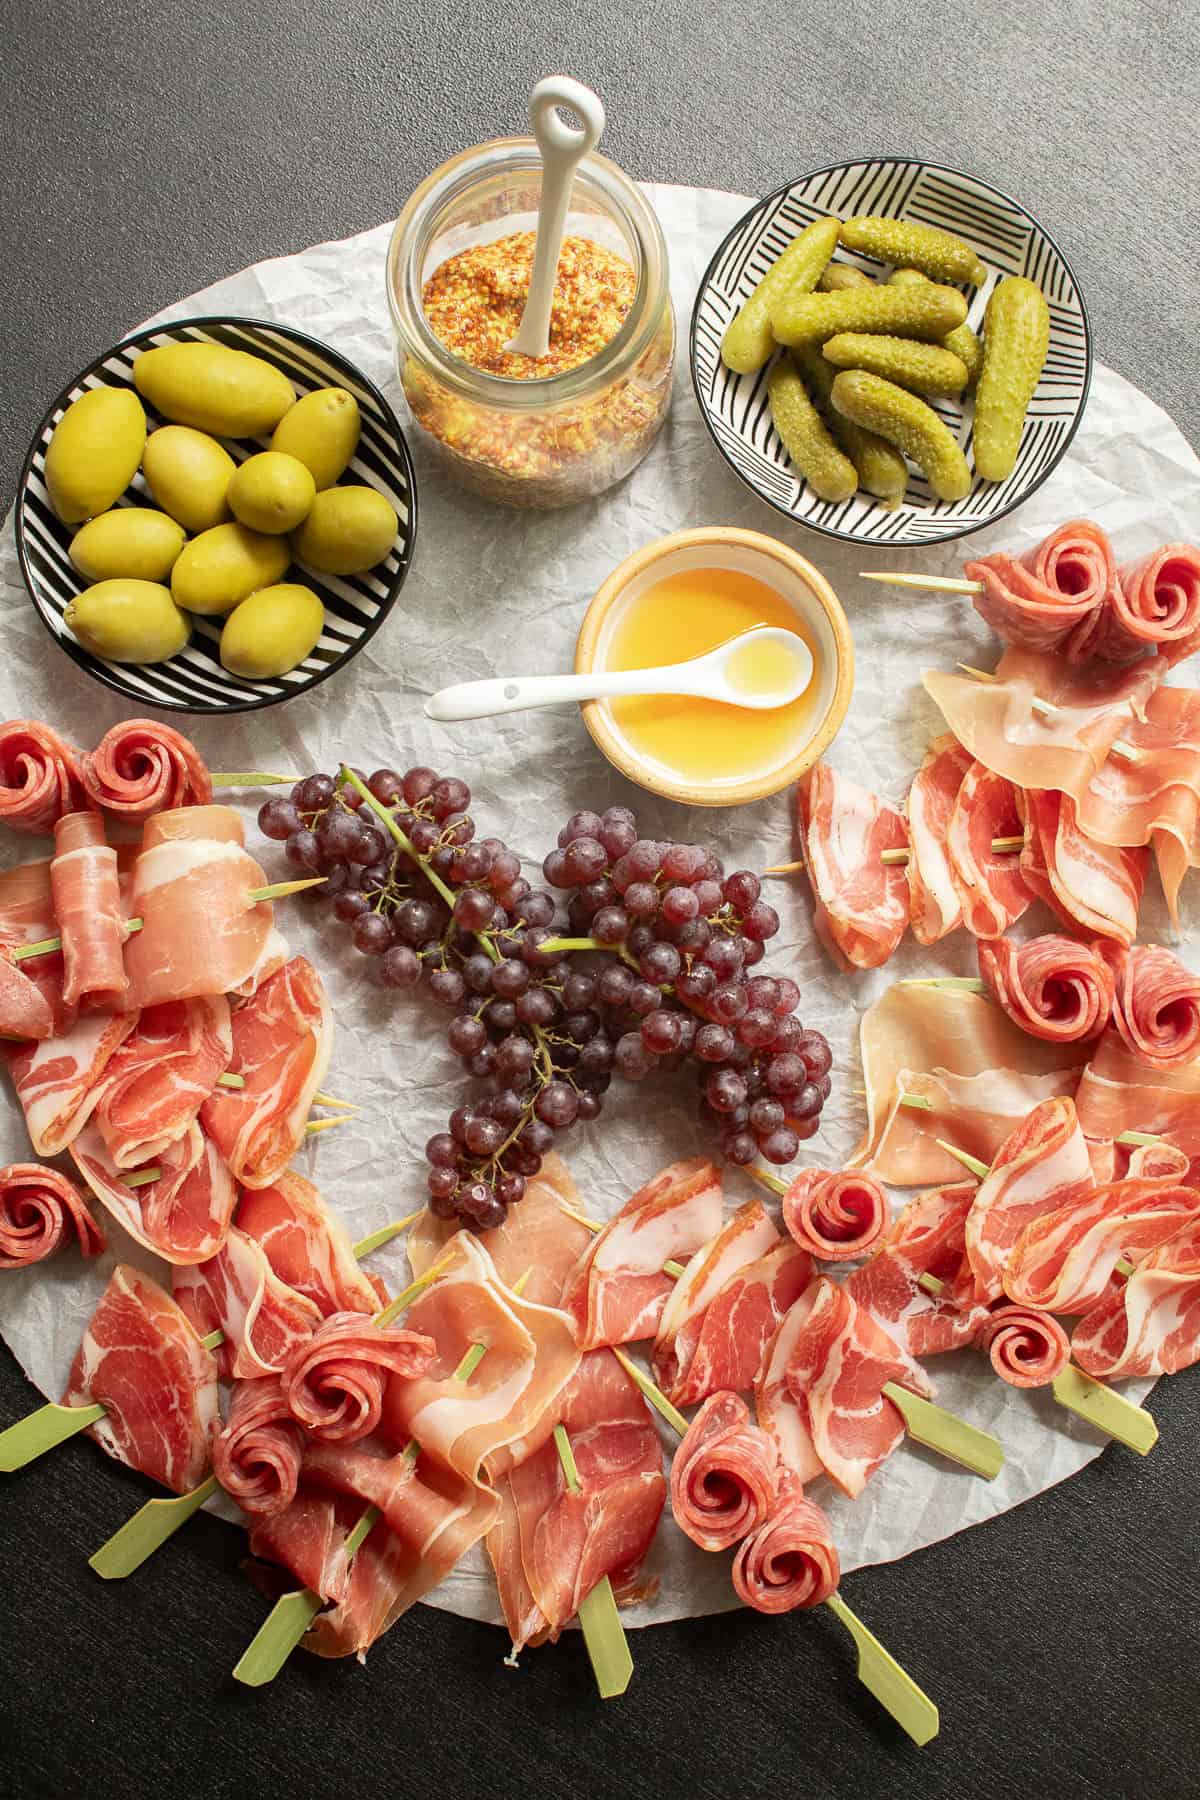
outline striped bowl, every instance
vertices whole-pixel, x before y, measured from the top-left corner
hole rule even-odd
[[[717,249],[702,280],[691,320],[691,368],[700,411],[719,450],[740,477],[776,510],[826,535],[847,541],[919,546],[963,536],[1009,513],[1044,482],[1064,454],[1080,422],[1091,378],[1091,348],[1086,310],[1071,269],[1052,238],[1018,203],[977,177],[928,163],[893,157],[840,164],[805,175],[770,194],[744,215]],[[892,512],[861,491],[844,503],[823,502],[798,476],[773,426],[766,394],[767,368],[739,377],[721,362],[720,343],[730,320],[789,242],[814,219],[830,215],[879,214],[940,227],[967,238],[988,268],[985,283],[969,293],[968,321],[979,333],[991,291],[1004,275],[1025,275],[1042,287],[1050,306],[1050,350],[1026,420],[1015,469],[1003,484],[976,480],[963,501],[937,502],[920,472],[912,469],[904,500]],[[974,406],[969,400],[931,402],[970,458]],[[883,266],[839,248],[836,256],[876,275]]]
[[[268,707],[307,691],[340,670],[380,628],[403,586],[412,560],[417,518],[416,491],[410,453],[396,416],[379,390],[337,351],[302,332],[278,324],[239,318],[198,318],[140,330],[95,361],[62,392],[40,425],[23,468],[16,509],[16,541],[22,574],[40,619],[65,653],[92,677],[139,705],[195,714],[231,713]],[[192,639],[181,653],[159,664],[140,666],[115,663],[89,653],[75,639],[62,618],[67,603],[88,585],[69,560],[68,547],[77,527],[63,525],[50,505],[44,477],[44,458],[51,436],[67,405],[87,390],[104,385],[133,389],[133,365],[144,350],[186,340],[219,343],[263,357],[284,372],[301,395],[327,385],[343,386],[357,398],[362,418],[362,438],[342,481],[375,487],[394,506],[401,524],[395,544],[384,563],[357,577],[332,577],[301,569],[280,578],[300,580],[317,592],[326,611],[325,629],[315,649],[296,669],[281,677],[251,681],[230,674],[221,667],[218,649],[222,618],[195,617]],[[269,446],[269,440],[221,440],[238,463]],[[118,505],[154,504],[140,471]],[[147,407],[149,430],[165,423]]]

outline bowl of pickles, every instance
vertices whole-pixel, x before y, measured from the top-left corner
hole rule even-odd
[[[929,163],[887,157],[840,164],[802,176],[761,200],[741,218],[715,252],[700,285],[691,321],[691,367],[696,398],[715,445],[739,476],[773,508],[828,536],[853,542],[922,545],[966,535],[1012,511],[1045,481],[1063,456],[1080,422],[1090,382],[1091,349],[1086,308],[1070,267],[1049,233],[1016,201],[977,177]]]
[[[346,357],[307,334],[272,322],[226,317],[190,319],[140,330],[97,359],[61,392],[37,430],[22,472],[14,523],[21,571],[38,616],[64,652],[90,675],[136,703],[199,715],[269,707],[310,689],[340,670],[384,624],[410,569],[417,526],[413,467],[400,425],[384,396]]]

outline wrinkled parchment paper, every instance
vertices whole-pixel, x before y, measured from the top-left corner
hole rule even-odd
[[[194,723],[193,737],[213,768],[311,772],[350,758],[365,768],[423,762],[468,779],[481,835],[499,834],[526,859],[531,879],[571,810],[633,804],[647,834],[705,841],[732,866],[759,868],[794,855],[790,796],[735,810],[691,812],[630,787],[598,754],[574,708],[447,726],[425,720],[422,698],[451,680],[570,669],[578,626],[591,595],[619,560],[669,530],[720,522],[782,536],[824,570],[844,602],[857,643],[857,690],[831,760],[897,802],[939,722],[919,683],[923,666],[994,665],[997,645],[964,599],[893,592],[856,579],[882,555],[826,540],[784,520],[749,492],[717,454],[698,415],[687,369],[687,327],[696,287],[713,248],[751,202],[720,192],[656,186],[649,190],[668,236],[680,339],[674,411],[650,458],[615,492],[571,510],[540,515],[495,508],[462,494],[416,450],[420,507],[415,566],[392,617],[346,671],[310,695],[253,716]],[[462,1098],[462,1076],[442,1037],[445,1015],[424,996],[390,999],[375,989],[340,925],[293,902],[279,917],[292,945],[323,969],[338,1030],[326,1087],[363,1108],[355,1122],[312,1143],[301,1159],[359,1236],[423,1203],[423,1143]],[[906,1441],[853,1505],[822,1479],[812,1492],[831,1512],[844,1570],[898,1558],[1003,1511],[1083,1468],[1107,1442],[1043,1393],[1019,1393],[992,1376],[987,1359],[965,1352],[930,1364],[941,1403],[1001,1438],[1008,1462],[990,1485]],[[1025,549],[1071,515],[1095,516],[1126,558],[1195,534],[1200,512],[1200,463],[1168,416],[1114,372],[1098,366],[1083,423],[1066,461],[1018,514],[971,539],[972,550]],[[172,307],[160,319],[226,312],[282,321],[329,340],[381,385],[402,412],[383,288],[387,226],[247,270]],[[836,1085],[819,1135],[802,1149],[803,1160],[838,1166],[860,1133],[863,1117],[856,1039],[859,1015],[895,979],[920,973],[973,973],[972,942],[963,932],[930,952],[908,942],[884,971],[850,977],[835,972],[810,934],[810,904],[800,879],[768,884],[784,924],[763,967],[789,972],[803,985],[802,1018],[826,1032],[835,1050]],[[563,1142],[589,1213],[607,1216],[663,1164],[707,1146],[688,1080],[667,1078],[613,1089],[604,1117]],[[9,521],[0,538],[0,716],[43,716],[85,748],[130,711],[53,649],[21,586]],[[86,1267],[71,1249],[38,1268],[0,1276],[0,1330],[39,1389],[55,1398],[114,1257]],[[735,1605],[725,1557],[701,1553],[675,1529],[668,1512],[649,1559],[661,1591],[625,1617],[633,1625],[716,1612]],[[491,1574],[480,1550],[455,1569],[430,1602],[475,1619],[500,1621]],[[964,551],[955,546],[885,553],[891,566],[958,575]],[[20,1111],[7,1088],[0,1096],[0,1164],[30,1154]],[[402,1249],[391,1245],[372,1261],[397,1292],[409,1275]],[[0,832],[6,862],[44,853],[36,840]],[[1143,936],[1162,935],[1166,917],[1156,891],[1146,902]],[[105,1220],[117,1254],[153,1269],[155,1263]],[[250,838],[272,875],[283,875],[281,855]],[[729,1202],[747,1198],[751,1183],[730,1171]],[[1035,907],[1021,929],[1048,928]],[[262,795],[243,798],[249,824]]]

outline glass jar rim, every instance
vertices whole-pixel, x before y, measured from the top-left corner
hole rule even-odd
[[[564,372],[525,379],[502,376],[479,368],[454,355],[430,328],[423,305],[421,270],[432,224],[446,206],[484,176],[541,173],[541,155],[532,136],[494,139],[462,151],[433,171],[412,194],[396,220],[388,246],[386,274],[389,307],[396,332],[443,384],[469,398],[508,411],[533,411],[585,400],[617,380],[642,355],[659,327],[663,299],[669,300],[666,245],[659,219],[638,185],[613,161],[593,151],[582,159],[576,173],[583,187],[602,198],[636,245],[641,267],[634,301],[618,332],[596,355]]]

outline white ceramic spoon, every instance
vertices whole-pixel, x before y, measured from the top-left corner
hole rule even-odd
[[[756,710],[776,708],[796,700],[810,684],[814,661],[807,645],[798,635],[783,628],[763,626],[744,632],[697,659],[656,668],[621,671],[591,671],[586,674],[496,678],[452,685],[434,694],[425,703],[426,717],[445,722],[487,717],[535,707],[603,698],[645,695],[690,695]],[[767,644],[777,645],[778,676],[764,690],[761,671],[754,668]]]
[[[533,133],[541,153],[543,169],[535,250],[529,291],[518,330],[505,348],[537,359],[548,353],[551,310],[565,224],[576,168],[582,157],[594,148],[604,130],[605,110],[596,93],[568,76],[550,76],[538,83],[530,97],[530,116]],[[568,125],[558,114],[559,105],[574,111],[584,123],[581,130]]]

